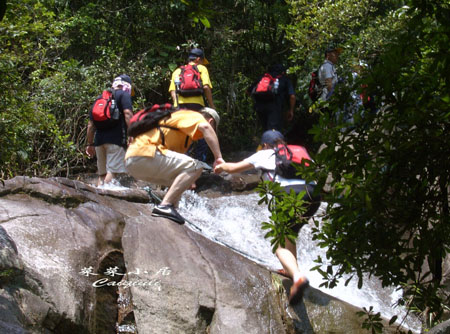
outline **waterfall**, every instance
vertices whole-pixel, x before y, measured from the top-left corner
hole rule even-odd
[[[268,222],[270,214],[265,205],[258,205],[259,197],[257,193],[210,198],[202,197],[189,190],[181,198],[179,213],[194,225],[187,224],[208,238],[221,243],[239,252],[245,256],[271,270],[281,269],[281,265],[276,257],[272,252],[269,240],[264,238],[265,233],[260,227],[263,221]],[[406,310],[393,306],[402,293],[399,289],[391,288],[382,288],[381,283],[378,279],[365,277],[363,288],[358,289],[356,279],[351,280],[347,286],[343,285],[346,279],[341,279],[339,285],[331,289],[318,286],[323,282],[320,273],[309,270],[317,265],[314,261],[318,255],[325,259],[325,250],[318,247],[311,237],[311,229],[312,221],[310,224],[303,227],[300,232],[297,241],[297,256],[300,269],[309,279],[311,286],[348,303],[358,307],[366,307],[373,306],[375,312],[380,312],[383,317],[390,319],[393,315],[398,314],[400,319],[406,314]],[[413,317],[408,317],[404,325],[414,333],[420,333],[421,323]],[[317,213],[318,220],[325,209],[327,205],[323,202]]]

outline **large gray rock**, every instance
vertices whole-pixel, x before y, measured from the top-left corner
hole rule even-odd
[[[0,302],[5,312],[0,312],[0,333],[14,331],[17,326],[36,334],[48,331],[60,333],[85,333],[91,328],[95,327],[95,319],[91,312],[96,304],[96,293],[90,281],[84,279],[80,272],[82,268],[91,267],[97,271],[102,258],[114,250],[121,249],[121,237],[125,223],[123,213],[133,212],[138,204],[108,196],[108,191],[99,191],[80,182],[76,182],[65,179],[42,179],[18,177],[7,181],[0,189],[0,277]],[[148,201],[146,192],[134,190],[124,194],[123,198],[141,202]]]
[[[135,286],[131,288],[134,304],[139,306],[134,310],[139,332],[145,332],[145,328],[153,328],[154,333],[196,333],[208,331],[210,333],[286,333],[280,310],[271,282],[270,272],[226,248],[211,241],[183,226],[174,223],[166,219],[151,219],[144,215],[127,220],[123,240],[126,268],[141,268],[141,274],[134,276],[133,280],[142,281],[156,279],[159,284],[148,287]],[[149,274],[142,273],[144,268]]]
[[[291,280],[283,279],[227,248],[213,242],[185,226],[181,226],[162,218],[151,218],[152,204],[146,191],[135,189],[116,191],[99,189],[78,181],[61,178],[46,179],[17,177],[0,185],[0,333],[117,333],[117,324],[128,323],[140,333],[335,333],[359,334],[363,332],[354,314],[356,309],[314,289],[309,289],[304,302],[293,308],[289,307],[286,299]],[[241,182],[243,190],[256,181],[253,175]],[[198,181],[199,190],[206,188],[206,182]],[[220,180],[216,180],[219,188],[224,189]],[[215,175],[208,175],[209,180],[217,179]],[[231,192],[239,187],[230,186]]]
[[[450,334],[450,320],[448,320],[436,326],[429,330],[428,334]]]
[[[265,269],[191,231],[185,226],[180,226],[164,219],[150,219],[152,205],[141,203],[150,201],[145,191],[131,190],[117,192],[96,189],[80,182],[63,179],[43,179],[19,177],[8,181],[0,189],[0,267],[1,271],[0,302],[2,310],[0,317],[0,333],[114,333],[118,315],[116,277],[103,275],[110,268],[117,267],[118,273],[135,272],[128,275],[128,281],[138,278],[135,270],[157,273],[161,268],[170,267],[170,274],[162,277],[160,285],[136,286],[131,289],[134,316],[140,333],[165,333],[173,331],[196,333],[209,327],[216,332],[229,328],[231,332],[261,333],[273,331],[283,334],[284,328],[276,298],[271,289],[270,273]],[[100,279],[109,282],[103,287],[96,287],[92,284]],[[141,273],[144,282],[149,274]]]

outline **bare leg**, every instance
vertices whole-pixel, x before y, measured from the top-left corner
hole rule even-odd
[[[104,184],[104,179],[105,181],[106,174],[102,174],[104,175],[99,175],[98,178],[97,182],[97,186],[100,186]]]
[[[110,172],[107,172],[107,173],[104,179],[104,183],[106,184],[110,182],[112,182],[110,181],[114,178],[114,174]]]
[[[114,174],[110,172],[107,172],[107,173],[103,175],[99,175],[97,183],[97,186],[100,186],[109,183],[114,178]]]
[[[296,244],[291,242],[287,239],[285,239],[285,248],[279,246],[276,251],[276,255],[281,263],[288,276],[292,279],[296,276],[300,275],[300,271],[297,263],[296,252]]]
[[[289,296],[289,304],[295,304],[302,299],[304,290],[309,286],[309,282],[307,278],[303,275],[301,273],[298,266],[296,256],[296,247],[295,243],[291,243],[288,239],[285,240],[286,246],[285,248],[279,247],[276,252],[276,254],[286,272],[291,278],[293,280],[293,284],[290,289]]]
[[[189,172],[184,172],[178,175],[173,182],[168,191],[162,200],[161,205],[176,205],[180,199],[184,191],[190,188],[193,183],[200,177],[202,172],[202,168],[197,169],[197,170]]]

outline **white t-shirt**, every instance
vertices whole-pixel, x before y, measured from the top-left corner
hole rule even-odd
[[[272,149],[265,149],[257,152],[248,158],[244,159],[245,162],[249,163],[254,166],[254,168],[263,171],[262,176],[263,180],[268,180],[280,183],[281,186],[296,185],[301,184],[305,184],[305,180],[299,179],[286,179],[276,175],[275,181],[273,180],[275,168],[276,167],[275,160],[275,151]]]
[[[320,98],[325,101],[326,100],[329,93],[328,89],[325,83],[326,78],[327,79],[332,78],[332,91],[338,81],[337,71],[336,73],[335,65],[331,62],[332,61],[326,60],[325,61],[320,68],[318,74],[319,80],[323,88],[321,97]]]

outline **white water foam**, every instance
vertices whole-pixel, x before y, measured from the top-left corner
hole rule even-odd
[[[120,191],[129,190],[130,188],[122,186],[119,181],[115,180],[117,179],[112,179],[109,183],[105,183],[96,187],[99,189],[112,190],[116,191]]]
[[[272,270],[281,268],[281,264],[272,252],[269,240],[264,238],[265,232],[260,228],[263,221],[268,222],[270,214],[265,205],[258,205],[259,198],[258,194],[238,195],[208,199],[201,197],[189,190],[182,197],[179,210],[180,214],[193,223],[197,228],[201,229],[201,233],[211,239],[222,243],[237,250],[251,259]],[[394,305],[402,293],[394,288],[383,288],[379,280],[375,278],[365,278],[363,287],[358,289],[356,279],[351,280],[346,287],[344,283],[346,278],[342,279],[336,287],[330,289],[318,286],[323,283],[322,276],[316,271],[309,270],[317,265],[314,261],[318,255],[325,259],[325,250],[318,247],[311,237],[311,229],[312,221],[310,224],[303,227],[297,240],[297,255],[300,268],[308,277],[312,286],[328,294],[358,307],[366,307],[373,306],[375,312],[381,312],[382,316],[388,319],[397,314],[400,320],[406,313],[405,309],[395,308]],[[414,318],[408,317],[403,325],[415,333],[420,333],[420,322]],[[326,204],[322,204],[318,214],[325,209]]]

